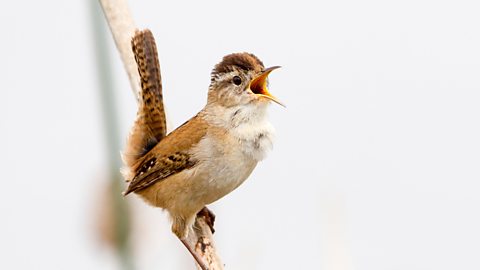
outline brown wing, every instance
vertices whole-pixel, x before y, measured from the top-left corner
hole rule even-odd
[[[129,166],[137,162],[139,158],[143,156],[165,137],[166,133],[166,120],[163,102],[160,68],[155,41],[153,36],[150,30],[146,29],[142,31],[137,31],[131,41],[132,49],[136,60],[141,81],[141,86],[142,92],[140,93],[139,108],[136,121],[129,137],[124,155],[125,161]]]
[[[184,170],[192,167],[198,162],[190,154],[190,150],[204,137],[207,131],[207,125],[203,119],[197,115],[175,130],[161,141],[149,152],[143,157],[139,161],[132,169],[134,173],[127,190],[123,193],[126,195],[132,192],[140,190],[150,186],[155,183]]]
[[[190,157],[187,153],[177,152],[166,156],[152,157],[144,162],[139,169],[136,176],[133,178],[124,194],[126,195],[132,192],[140,190],[149,186],[158,181],[166,178],[172,175],[194,166],[196,162],[190,158]]]

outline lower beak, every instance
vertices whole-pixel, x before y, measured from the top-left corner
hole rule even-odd
[[[274,66],[272,67],[268,68],[263,71],[262,74],[255,78],[250,82],[250,89],[253,93],[257,95],[268,99],[275,102],[280,105],[284,107],[286,106],[275,97],[271,94],[269,92],[267,88],[267,79],[269,74],[274,70],[280,68],[280,66]]]

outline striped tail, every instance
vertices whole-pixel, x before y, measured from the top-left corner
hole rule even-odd
[[[146,29],[141,31],[137,30],[131,42],[132,48],[138,68],[141,82],[141,90],[139,101],[139,107],[137,117],[128,139],[126,148],[123,154],[123,158],[127,171],[124,173],[127,179],[131,179],[128,172],[137,162],[137,161],[149,151],[161,140],[166,136],[166,119],[163,102],[161,76],[157,50],[154,38],[150,30]]]

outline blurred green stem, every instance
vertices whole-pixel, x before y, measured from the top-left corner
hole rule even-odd
[[[108,156],[109,166],[109,173],[112,182],[111,186],[113,190],[108,194],[112,195],[111,201],[113,202],[116,246],[122,269],[127,270],[132,270],[134,269],[129,241],[130,220],[128,214],[128,209],[125,201],[121,195],[122,189],[122,178],[119,172],[121,164],[120,156],[119,129],[117,112],[115,104],[115,96],[114,87],[111,69],[110,53],[107,48],[106,37],[107,32],[99,4],[97,0],[90,0],[90,8],[92,16],[92,24],[94,39],[95,56],[97,67],[97,75],[99,86],[99,90],[101,105],[103,112],[103,125],[105,128],[105,143]]]

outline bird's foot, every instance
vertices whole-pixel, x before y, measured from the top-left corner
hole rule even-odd
[[[215,218],[215,214],[206,207],[204,207],[197,213],[197,217],[204,217],[205,221],[209,227],[212,233],[212,235],[215,231],[214,226]]]

